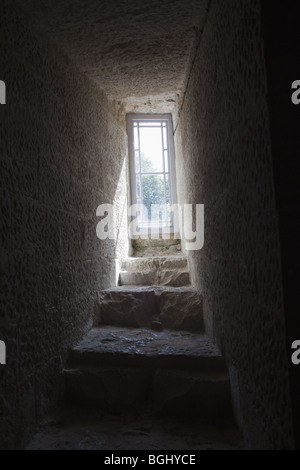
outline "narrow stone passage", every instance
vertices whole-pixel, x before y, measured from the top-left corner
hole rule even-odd
[[[232,411],[229,378],[224,361],[216,345],[204,332],[202,302],[202,297],[190,284],[188,260],[178,249],[177,256],[156,255],[151,247],[151,257],[132,257],[122,260],[119,281],[121,285],[101,292],[93,329],[70,351],[64,372],[65,388],[65,407],[41,429],[27,448],[42,448],[113,449],[209,449],[240,448],[243,444],[235,426]],[[78,420],[72,417],[74,410]]]
[[[300,367],[294,360],[300,335],[300,266],[299,103],[298,71],[300,2],[270,3],[259,0],[84,0],[2,0],[0,36],[0,155],[0,248],[0,450],[24,449],[47,415],[58,410],[41,428],[43,435],[34,440],[33,447],[72,448],[174,448],[182,446],[226,447],[231,434],[221,420],[233,410],[247,449],[282,450],[300,448]],[[184,426],[191,426],[193,414],[196,441],[184,441]],[[203,424],[206,407],[211,411]],[[135,434],[146,427],[146,435]],[[224,359],[210,339],[215,340]],[[220,369],[210,368],[214,360]],[[155,238],[147,240],[149,230]]]

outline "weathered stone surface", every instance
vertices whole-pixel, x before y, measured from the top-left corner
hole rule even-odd
[[[131,367],[165,368],[192,369],[206,371],[218,370],[224,372],[224,362],[216,345],[204,334],[197,334],[186,332],[178,332],[167,330],[159,332],[148,329],[141,329],[121,327],[104,326],[93,328],[78,344],[70,350],[68,363],[68,367],[74,366],[93,367],[100,365]]]
[[[202,331],[203,327],[202,296],[195,289],[188,287],[148,287],[122,286],[101,291],[97,314],[95,320],[95,324],[102,324],[141,327],[150,327],[152,321],[160,321],[165,328],[177,330]]]
[[[99,366],[94,368],[66,369],[64,372],[66,387],[66,399],[71,403],[79,404],[85,406],[90,405],[94,405],[105,410],[113,410],[114,412],[138,410],[147,399],[150,382],[150,374],[145,370],[133,368],[103,367]]]
[[[132,242],[134,252],[133,256],[138,257],[149,257],[147,258],[156,257],[177,256],[182,257],[183,255],[181,248],[181,240],[180,235],[176,234],[171,234],[170,238],[158,237],[150,237],[146,235],[140,237],[136,239]]]
[[[155,257],[151,258],[131,257],[127,258],[126,258],[121,261],[121,269],[128,272],[132,272],[134,273],[138,271],[144,271],[157,270],[159,267],[160,262],[159,258]]]
[[[232,414],[231,399],[229,379],[227,374],[205,374],[193,371],[163,370],[157,370],[154,377],[153,384],[153,392],[154,410],[158,412],[171,413],[181,417],[185,417],[190,420],[191,417],[202,422],[206,421],[210,423],[218,422],[218,424],[233,418]]]
[[[100,203],[114,201],[118,213],[121,198],[124,206],[124,189],[121,195],[117,184],[126,185],[127,137],[116,106],[110,102],[100,88],[77,68],[75,64],[40,32],[37,33],[11,0],[1,0],[0,50],[1,76],[7,86],[7,104],[1,107],[0,140],[1,144],[0,179],[1,214],[0,221],[0,276],[1,282],[0,337],[7,345],[7,365],[0,370],[0,448],[8,449],[22,446],[38,422],[61,394],[60,379],[61,359],[72,344],[86,332],[89,326],[99,287],[110,287],[115,280],[114,267],[115,241],[100,242],[95,231],[99,219],[94,216]],[[126,256],[127,231],[121,229],[118,244],[122,248],[120,255]]]
[[[79,406],[63,406],[46,420],[25,449],[30,450],[98,450],[106,451],[135,450],[165,450],[176,449],[187,450],[193,453],[197,450],[240,450],[245,448],[242,437],[235,426],[229,424],[224,426],[212,426],[208,423],[193,423],[189,421],[185,422],[175,417],[159,416],[152,417],[147,414],[134,413],[111,416],[111,412],[102,410],[97,412],[95,405],[89,409],[83,407]]]
[[[170,331],[156,332],[146,329],[136,329],[109,327],[92,329],[80,343],[70,351],[67,366],[64,372],[68,401],[86,406],[94,405],[112,411],[120,411],[126,409],[142,411],[145,406],[153,412],[166,412],[170,415],[184,415],[190,418],[195,417],[203,422],[210,416],[212,421],[217,415],[220,421],[230,415],[230,390],[228,376],[225,371],[224,362],[215,344],[205,335]]]
[[[145,271],[153,269],[188,269],[188,261],[187,257],[182,255],[175,256],[160,256],[146,257],[132,257],[123,259],[121,265],[121,269],[134,272],[139,271]]]
[[[84,4],[79,0],[57,0],[41,5],[33,0],[18,0],[19,5],[29,13],[31,22],[44,30],[64,50],[71,56],[84,72],[97,81],[103,90],[109,95],[118,100],[134,96],[131,106],[143,106],[143,112],[153,97],[161,107],[162,111],[172,108],[176,102],[186,79],[186,69],[190,61],[190,50],[194,45],[206,7],[206,2],[197,0],[178,0],[174,6],[174,0],[153,0],[147,4],[142,0],[127,2],[120,0],[99,1],[87,0]],[[144,97],[139,104],[138,97]]]
[[[168,256],[160,258],[160,269],[165,270],[175,269],[188,271],[189,267],[188,262],[188,258],[185,256],[175,256],[177,257],[171,256]]]
[[[159,285],[159,272],[155,269],[141,272],[121,271],[119,275],[119,282],[121,286],[144,286]]]
[[[119,281],[121,286],[172,286],[177,287],[186,286],[190,285],[190,277],[189,272],[185,271],[171,270],[166,271],[166,270],[159,271],[155,270],[151,270],[147,271],[140,272],[124,271],[120,271]]]
[[[119,278],[120,285],[131,285],[139,286],[143,285],[148,286],[152,285],[155,286],[171,286],[178,287],[190,285],[190,278],[188,268],[188,263],[187,258],[181,255],[182,256],[171,256],[139,258],[129,258],[122,260]]]
[[[152,320],[153,320],[158,316],[159,310],[157,299],[154,290],[131,290],[131,291],[114,288],[103,292],[100,294],[98,322],[104,324],[143,327],[150,326]]]
[[[152,321],[150,327],[151,325],[151,329],[153,329],[155,331],[161,331],[163,330],[163,326],[161,322],[157,321],[153,320],[155,321]]]
[[[179,290],[174,292],[166,290],[157,293],[160,299],[159,305],[160,307],[160,320],[165,327],[177,330],[200,331],[204,328],[203,319],[202,296],[197,291],[187,288],[182,291]]]
[[[190,276],[188,271],[181,271],[176,269],[170,270],[164,270],[162,269],[159,273],[159,284],[157,285],[179,287],[186,286],[190,285]]]
[[[288,360],[286,352],[286,338],[284,330],[285,316],[282,297],[280,252],[278,242],[278,211],[275,204],[273,183],[268,102],[270,93],[266,82],[261,23],[261,4],[266,2],[229,0],[225,2],[212,1],[200,46],[197,53],[175,138],[177,152],[180,148],[185,158],[176,160],[178,199],[179,203],[205,204],[205,240],[202,250],[189,253],[192,284],[200,289],[203,296],[206,331],[217,337],[222,345],[227,364],[232,365],[231,372],[235,388],[236,405],[242,415],[241,424],[246,431],[251,446],[261,448],[290,448],[292,441],[291,413],[289,384],[287,378]],[[273,128],[280,138],[282,129],[278,124]],[[274,96],[279,103],[284,102],[276,91]],[[279,114],[280,106],[273,108],[275,114]],[[284,144],[281,153],[287,157]],[[281,158],[283,169],[285,158]]]

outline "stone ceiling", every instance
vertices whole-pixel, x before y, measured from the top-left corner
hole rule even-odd
[[[162,99],[167,103],[173,103],[183,90],[190,61],[205,12],[206,0],[50,0],[16,0],[20,7],[28,12],[31,23],[44,31],[73,59],[82,70],[98,82],[102,89],[113,99],[150,103],[152,99]]]

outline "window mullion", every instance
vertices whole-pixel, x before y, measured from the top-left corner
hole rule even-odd
[[[166,202],[166,180],[165,161],[165,146],[164,139],[163,126],[161,122],[161,132],[162,148],[162,152],[163,168],[164,186],[164,209],[163,218],[166,223],[166,209],[167,211]]]
[[[138,142],[139,161],[139,174],[140,190],[141,208],[141,213],[140,215],[142,223],[142,227],[144,224],[144,216],[142,208],[143,202],[143,185],[142,180],[143,182],[142,173],[141,151],[140,140],[140,129],[139,122],[137,122],[137,126]]]

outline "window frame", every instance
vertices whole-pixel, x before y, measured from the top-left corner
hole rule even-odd
[[[169,175],[170,197],[170,206],[177,204],[176,183],[175,158],[175,149],[173,133],[173,126],[172,115],[168,113],[157,114],[147,113],[129,113],[126,120],[127,124],[128,143],[129,151],[129,164],[131,204],[137,204],[135,160],[134,135],[134,121],[139,121],[144,122],[149,121],[153,122],[156,121],[160,122],[163,121],[167,121],[168,156],[168,172],[161,172]],[[174,215],[172,218],[171,225],[165,226],[157,226],[153,225],[146,227],[139,227],[139,232],[141,235],[156,234],[163,234],[166,229],[170,234],[174,234]]]

